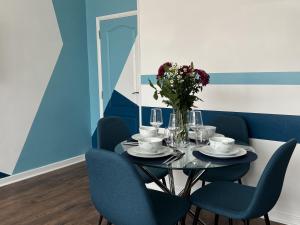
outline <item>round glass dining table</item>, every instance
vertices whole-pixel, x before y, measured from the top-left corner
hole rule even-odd
[[[239,147],[245,149],[247,152],[247,156],[250,152],[252,157],[248,158],[243,157],[239,159],[227,159],[215,160],[211,157],[195,157],[198,155],[194,153],[196,153],[198,148],[204,146],[195,146],[195,144],[191,142],[187,147],[183,148],[173,148],[173,152],[169,155],[164,157],[152,158],[147,158],[131,156],[127,152],[128,149],[134,147],[132,144],[133,143],[129,144],[125,141],[115,146],[115,152],[119,153],[130,161],[135,164],[151,178],[162,190],[171,194],[175,194],[174,181],[173,174],[173,170],[184,170],[188,176],[185,187],[183,190],[178,193],[178,195],[183,196],[187,196],[190,194],[191,188],[200,178],[200,177],[204,171],[213,168],[218,168],[244,163],[249,163],[257,159],[257,157],[255,153],[255,149],[253,147],[245,145],[235,145],[235,147]],[[169,173],[169,188],[153,175],[149,169],[149,167],[161,168],[162,169],[167,169]],[[173,156],[178,156],[177,158]]]

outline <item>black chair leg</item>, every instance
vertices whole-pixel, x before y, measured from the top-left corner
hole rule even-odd
[[[266,225],[270,225],[270,222],[268,214],[265,214],[264,216]]]
[[[204,187],[206,183],[203,179],[202,182],[202,187]]]
[[[196,211],[194,216],[193,225],[197,225],[198,220],[200,212],[200,208],[198,207],[197,206]]]
[[[244,221],[244,225],[250,225],[250,220],[242,220]]]
[[[229,225],[233,225],[233,221],[230,217],[229,220]]]
[[[219,216],[220,215],[216,214],[215,215],[214,225],[218,225],[219,221]]]
[[[240,177],[238,180],[238,183],[242,185],[242,181]]]
[[[180,223],[181,225],[185,225],[186,216],[184,216],[180,221]]]
[[[163,180],[162,181],[163,185],[167,186],[166,183],[165,177],[161,179]]]
[[[100,214],[98,225],[101,225],[103,218],[102,214],[101,216]]]

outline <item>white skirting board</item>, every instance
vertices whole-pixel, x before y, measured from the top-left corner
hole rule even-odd
[[[85,160],[85,155],[83,154],[72,158],[57,162],[41,167],[30,170],[7,177],[0,179],[0,187],[14,183],[27,179],[43,174],[56,170],[75,164],[81,162]]]

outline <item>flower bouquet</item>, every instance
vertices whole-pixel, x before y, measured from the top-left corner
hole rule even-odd
[[[210,76],[203,70],[194,68],[193,62],[189,65],[184,65],[180,66],[176,63],[167,62],[159,67],[158,73],[156,77],[156,86],[149,80],[150,86],[154,89],[154,93],[153,97],[157,100],[159,95],[162,97],[162,101],[168,106],[171,106],[175,112],[179,131],[177,133],[177,142],[186,142],[188,138],[187,117],[187,112],[194,106],[194,102],[198,100],[202,101],[197,95],[209,82]]]

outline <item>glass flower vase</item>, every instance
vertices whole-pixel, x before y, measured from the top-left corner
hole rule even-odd
[[[174,109],[174,111],[176,115],[176,119],[178,126],[178,128],[176,134],[176,145],[179,147],[187,147],[188,143],[189,143],[188,132],[187,116],[188,112],[187,110],[179,109]]]

